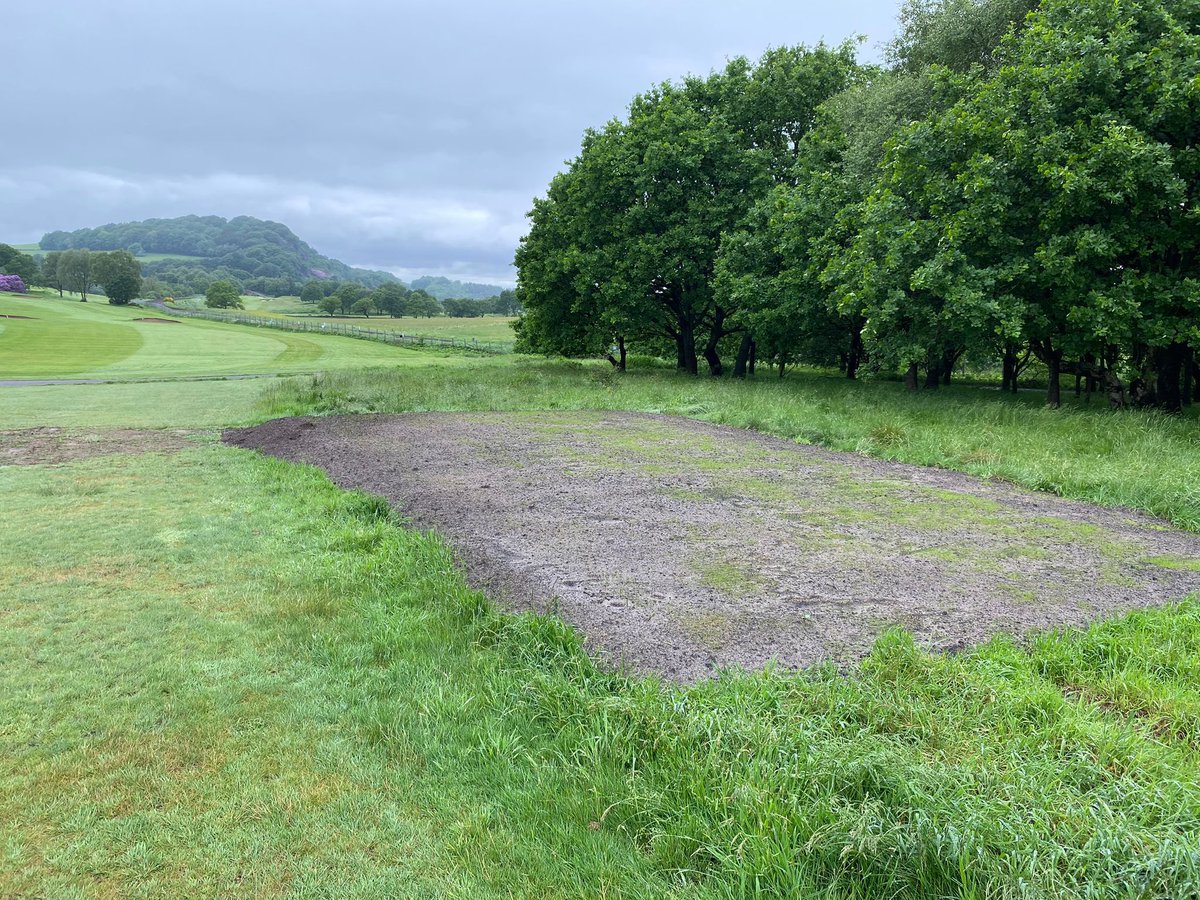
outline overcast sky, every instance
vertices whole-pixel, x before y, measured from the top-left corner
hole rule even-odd
[[[895,0],[806,3],[781,0],[620,0],[537,2],[258,0],[61,0],[55,4],[13,3],[5,14],[6,136],[0,143],[0,242],[35,242],[45,231],[180,214],[251,215],[283,222],[320,251],[354,265],[389,269],[406,278],[426,273],[500,282],[512,280],[511,259],[532,198],[578,149],[582,131],[622,114],[632,95],[664,79],[708,71],[735,55],[757,56],[769,46],[866,36],[862,56],[872,59],[894,28]]]

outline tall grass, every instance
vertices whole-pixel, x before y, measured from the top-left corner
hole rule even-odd
[[[282,385],[267,393],[262,408],[270,415],[447,410],[616,409],[675,414],[738,427],[755,429],[797,441],[894,460],[953,469],[1110,506],[1128,507],[1164,517],[1184,528],[1200,531],[1200,427],[1194,413],[1177,417],[1142,411],[1111,412],[1101,406],[1071,405],[1059,410],[1044,409],[1037,394],[1007,395],[980,387],[956,387],[910,395],[893,382],[850,382],[821,374],[798,372],[784,380],[768,377],[744,382],[688,377],[653,367],[621,374],[595,366],[520,360],[510,364],[481,364],[454,370],[440,368],[338,372]]]

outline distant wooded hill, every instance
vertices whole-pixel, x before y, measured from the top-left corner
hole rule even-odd
[[[488,299],[499,296],[502,292],[503,288],[493,285],[453,280],[443,276],[423,276],[412,281],[411,286],[414,290],[421,289],[432,296],[439,300],[443,300],[455,298],[462,299]]]
[[[235,281],[245,290],[274,295],[298,293],[298,285],[312,278],[357,282],[371,288],[399,280],[389,273],[355,268],[320,254],[283,224],[242,215],[228,220],[222,217],[190,215],[171,219],[155,219],[45,234],[39,245],[43,251],[82,249],[101,251],[127,249],[140,259],[144,273],[183,291],[202,291],[215,277]]]

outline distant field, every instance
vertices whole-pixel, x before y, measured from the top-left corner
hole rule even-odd
[[[167,260],[198,260],[206,258],[201,256],[180,254],[143,254],[136,257],[139,260],[146,263],[152,263]]]
[[[314,306],[300,301],[298,297],[265,298],[243,295],[242,300],[246,312],[270,317],[311,319],[315,316],[323,322],[343,324],[364,328],[390,330],[413,336],[511,344],[514,338],[512,327],[515,317],[487,316],[474,318],[428,317],[407,317],[393,318],[376,315],[365,317],[320,316]],[[190,308],[204,308],[202,297],[178,301],[179,306]]]
[[[143,263],[152,263],[167,260],[197,260],[205,258],[200,256],[180,254],[143,254],[135,257]],[[37,242],[20,244],[10,244],[14,249],[29,254],[40,255],[45,253]]]
[[[171,324],[136,321],[157,314],[138,307],[113,307],[102,301],[83,304],[43,293],[26,296],[0,294],[0,315],[29,317],[22,319],[0,319],[0,379],[90,378],[121,379],[208,375],[308,372],[353,367],[433,363],[438,358],[435,353],[398,348],[387,344],[316,334],[301,335],[193,319]],[[449,358],[443,362],[454,365],[459,358]]]
[[[511,343],[515,337],[510,323],[516,320],[512,317],[489,316],[474,318],[455,318],[445,317],[423,318],[408,317],[394,318],[372,316],[368,318],[360,317],[332,317],[321,320],[367,328],[393,330],[406,334],[433,337]]]

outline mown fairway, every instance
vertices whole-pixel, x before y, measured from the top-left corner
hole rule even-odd
[[[124,453],[59,460],[45,431],[0,435],[0,653],[0,896],[43,895],[833,897],[1190,897],[1200,891],[1200,751],[1200,613],[1194,599],[1019,645],[1004,638],[955,656],[929,655],[893,631],[864,663],[846,672],[732,674],[688,688],[600,673],[555,620],[502,614],[465,587],[443,542],[409,529],[376,501],[334,489],[320,473],[217,445],[217,426],[294,413],[478,409],[629,409],[680,414],[865,453],[995,476],[1104,504],[1137,506],[1200,530],[1196,419],[1078,409],[1047,413],[1038,402],[967,387],[913,398],[891,383],[848,384],[811,373],[739,384],[642,369],[619,377],[606,366],[413,355],[412,365],[267,381],[130,383],[0,389],[0,428],[70,427],[73,445],[112,451],[113,428],[141,426]],[[118,367],[109,342],[78,341],[66,357],[83,371]],[[75,329],[74,311],[121,328],[140,312],[66,303],[58,324]],[[243,346],[264,336],[257,329],[195,326]],[[30,441],[46,444],[41,465],[2,466]],[[2,301],[7,315],[13,304],[54,310],[58,301]],[[326,338],[366,353],[374,344]],[[207,375],[197,357],[175,363]]]
[[[29,318],[0,318],[0,379],[94,378],[110,380],[188,376],[304,372],[376,365],[427,364],[435,357],[379,343],[315,334],[301,335],[180,318],[178,324],[136,321],[141,318],[170,318],[169,314],[137,307],[113,307],[104,302],[78,303],[43,294],[26,297],[0,294],[0,315]]]

